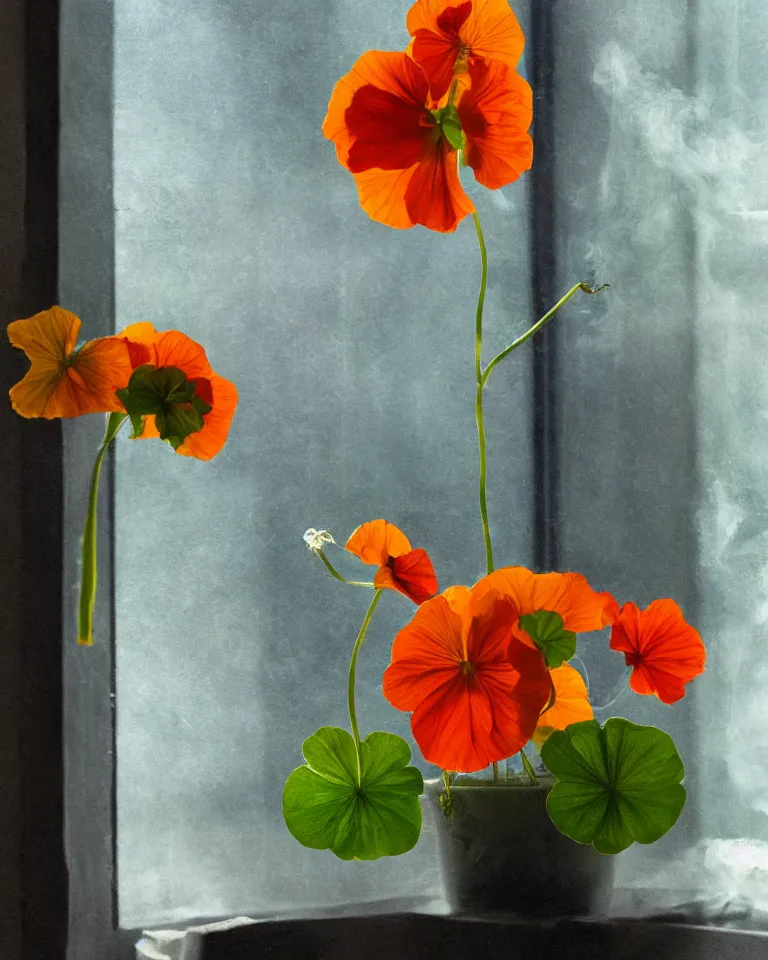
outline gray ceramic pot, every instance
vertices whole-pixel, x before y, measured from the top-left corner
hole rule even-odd
[[[426,781],[424,798],[425,814],[435,824],[447,896],[453,911],[459,913],[499,912],[540,917],[598,915],[607,912],[613,882],[613,859],[597,853],[592,847],[578,844],[563,835],[553,826],[544,803],[553,780],[543,780],[537,787],[520,778],[498,784],[453,785],[453,812],[448,818],[444,815],[437,798],[443,790],[443,780]]]

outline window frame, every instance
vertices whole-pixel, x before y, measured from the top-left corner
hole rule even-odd
[[[65,424],[62,443],[60,425],[28,425],[3,409],[14,444],[5,451],[20,506],[16,508],[15,536],[35,545],[16,575],[26,593],[20,594],[14,653],[29,667],[23,675],[15,662],[15,683],[33,692],[15,716],[20,745],[23,726],[37,706],[38,682],[47,690],[46,714],[64,717],[67,846],[71,890],[67,960],[130,960],[141,930],[119,928],[117,913],[114,628],[114,461],[110,452],[103,475],[99,513],[99,589],[95,614],[96,645],[89,649],[78,648],[72,640],[76,596],[65,588],[61,604],[58,600],[62,559],[66,585],[74,581],[89,474],[102,426],[99,417]],[[26,290],[35,289],[38,299],[20,297],[18,315],[26,315],[57,300],[83,317],[91,337],[115,332],[115,251],[113,171],[114,0],[61,0],[61,136],[59,147],[61,189],[58,228],[48,206],[47,257],[53,257],[42,277],[27,277]],[[531,286],[535,320],[557,299],[554,143],[556,131],[553,79],[558,65],[539,53],[554,49],[555,7],[530,1],[527,57],[535,99],[534,153],[538,159],[531,173]],[[557,357],[558,325],[553,323],[536,336],[531,354],[533,373],[534,569],[544,570],[558,567],[559,457]],[[52,68],[57,82],[59,63],[55,52],[43,58],[29,39],[39,31],[39,9],[56,10],[55,38],[59,40],[58,0],[17,0],[26,9],[26,71]],[[61,747],[47,743],[47,781],[54,822],[61,831]],[[40,863],[27,877],[45,891],[52,917],[61,916],[61,885],[51,884]],[[44,132],[30,133],[33,101],[28,99],[29,176],[38,152],[57,160],[56,143],[46,152]],[[37,123],[49,132],[59,127],[55,96],[38,104]],[[45,617],[46,647],[25,650],[20,638]],[[19,762],[19,784],[38,783],[39,771],[24,770]],[[56,598],[30,607],[24,596],[35,592]],[[51,863],[63,866],[54,841]],[[1,578],[6,595],[14,581],[10,576]],[[44,542],[51,552],[42,558],[37,543]],[[209,934],[210,942],[227,940],[225,934]],[[34,242],[25,223],[24,245]],[[60,664],[63,636],[63,705]],[[27,205],[35,180],[27,183]]]
[[[0,953],[3,957],[48,960],[61,957],[66,935],[68,889],[63,840],[62,668],[61,663],[62,612],[61,593],[62,545],[62,444],[60,423],[24,421],[6,402],[0,405],[0,468],[5,493],[0,503],[0,700],[0,761],[3,771],[3,788],[0,792],[0,914]],[[50,306],[55,301],[57,252],[58,0],[21,0],[0,6],[0,84],[4,97],[0,120],[0,311],[5,324]],[[3,336],[0,348],[0,391],[4,395],[26,370],[24,358]]]

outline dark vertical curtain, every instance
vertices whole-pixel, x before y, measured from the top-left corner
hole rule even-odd
[[[532,3],[530,10],[530,32],[526,58],[531,85],[534,92],[534,163],[530,174],[531,218],[531,296],[534,318],[540,318],[557,301],[555,195],[555,117],[554,96],[555,74],[554,43],[555,13],[551,4]],[[545,327],[534,339],[532,348],[533,482],[533,567],[541,572],[558,569],[558,524],[557,389],[557,323]]]
[[[51,960],[65,956],[67,917],[67,875],[64,861],[61,650],[62,444],[60,423],[24,421],[0,398],[0,476],[3,482],[0,503],[0,728],[0,955],[6,960]],[[49,307],[56,299],[57,269],[58,43],[59,0],[10,0],[0,6],[0,316],[3,332],[10,321]],[[3,333],[0,339],[0,393],[3,398],[27,368],[23,356],[9,345]]]

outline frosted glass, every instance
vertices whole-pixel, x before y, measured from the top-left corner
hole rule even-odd
[[[768,8],[758,0],[702,0],[693,6],[662,0],[600,0],[586,5],[558,6],[557,88],[559,269],[563,282],[584,265],[611,286],[588,317],[561,326],[563,560],[624,600],[673,596],[700,630],[709,650],[708,671],[674,708],[626,694],[610,711],[671,730],[686,763],[688,804],[676,829],[650,849],[635,848],[620,858],[619,882],[630,888],[651,887],[637,900],[653,907],[700,899],[724,922],[768,912],[768,774],[765,646],[768,603],[768,521],[766,422],[768,400],[766,300],[768,68],[764,55]],[[617,683],[617,664],[603,661],[597,637],[584,652],[597,700],[610,697]]]
[[[368,47],[403,48],[405,3],[323,0],[304,18],[273,2],[117,0],[115,36],[116,326],[150,318],[159,327],[179,327],[205,344],[215,368],[237,382],[242,400],[225,453],[208,465],[177,457],[159,444],[117,442],[116,567],[119,900],[123,925],[440,893],[431,839],[400,860],[350,865],[297,845],[279,815],[282,782],[300,759],[300,742],[320,724],[346,724],[343,695],[348,654],[368,597],[332,581],[300,541],[306,527],[328,527],[341,541],[361,521],[385,515],[431,553],[442,584],[474,581],[484,570],[477,510],[472,361],[473,313],[480,268],[471,222],[451,236],[389,230],[368,220],[320,127],[332,85]],[[757,926],[768,916],[768,767],[765,647],[768,616],[766,299],[768,76],[768,7],[759,0],[596,0],[554,6],[555,174],[558,290],[580,280],[612,284],[597,298],[576,297],[557,321],[561,568],[578,570],[622,600],[675,597],[708,643],[709,669],[674,708],[626,693],[597,716],[621,715],[671,731],[685,760],[688,804],[677,826],[659,844],[620,855],[615,910],[655,910],[696,900],[702,918]],[[499,563],[532,562],[530,354],[521,350],[488,390],[491,522]],[[488,357],[531,321],[527,181],[490,195],[466,179],[486,228],[491,263],[486,319]],[[408,734],[407,722],[381,699],[380,680],[392,637],[413,611],[405,599],[389,595],[381,605],[360,660],[359,709],[362,727]],[[607,636],[593,635],[580,648],[595,702],[609,704],[624,682],[621,656],[606,656]],[[512,4],[527,29],[527,4]]]
[[[305,850],[288,834],[281,817],[281,785],[301,759],[301,741],[322,724],[344,725],[347,659],[370,595],[335,583],[301,541],[307,526],[328,528],[342,542],[360,522],[382,516],[401,526],[414,545],[428,548],[442,585],[473,582],[485,571],[476,495],[473,350],[479,258],[471,219],[452,236],[375,225],[359,208],[354,184],[319,131],[333,84],[368,47],[402,49],[406,42],[403,3],[324,0],[306,18],[270,2],[120,0],[116,5],[115,58],[116,327],[147,318],[161,328],[179,327],[205,345],[214,368],[237,383],[241,400],[226,450],[208,465],[174,455],[169,448],[121,439],[117,446],[116,553],[117,788],[119,901],[121,925],[440,893],[430,838],[403,859],[341,864],[330,853]],[[491,523],[500,562],[531,562],[530,353],[523,351],[498,372],[487,393]],[[530,324],[526,185],[522,181],[492,196],[469,179],[466,188],[477,200],[491,256],[486,329],[489,358]],[[379,687],[394,633],[414,612],[405,597],[384,597],[360,657],[358,707],[361,727],[409,734],[407,719],[384,702]]]

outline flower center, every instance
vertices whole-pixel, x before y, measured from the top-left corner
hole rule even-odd
[[[472,677],[474,673],[474,669],[473,664],[467,660],[463,660],[459,662],[459,667],[464,678],[469,681]]]

